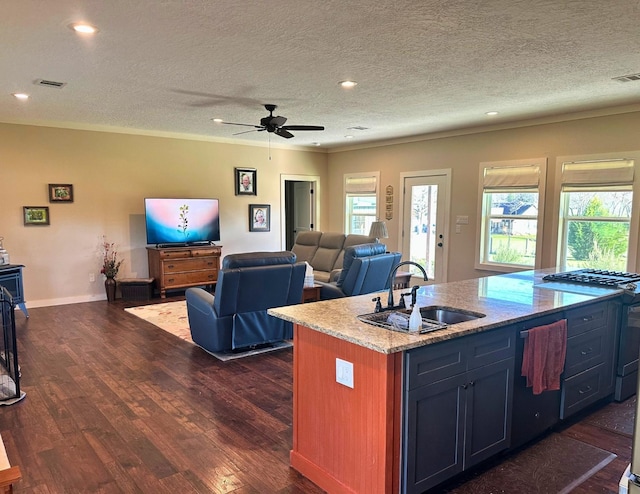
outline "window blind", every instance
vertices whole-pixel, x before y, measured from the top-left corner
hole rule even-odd
[[[353,176],[349,177],[348,175],[345,180],[345,193],[377,193],[377,176],[359,176],[357,177]]]
[[[615,160],[613,161],[581,162],[565,162],[562,166],[562,182],[563,186],[568,185],[591,184],[629,184],[633,182],[634,176],[634,160]]]
[[[527,187],[538,187],[540,178],[540,165],[520,165],[518,166],[502,166],[488,167],[484,168],[483,185],[483,189],[494,189],[508,187],[516,187],[520,188]]]

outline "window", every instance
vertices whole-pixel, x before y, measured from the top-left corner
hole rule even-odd
[[[543,222],[544,186],[546,171],[546,159],[511,162],[480,163],[480,180],[481,192],[480,196],[481,226],[479,230],[479,242],[477,268],[501,271],[510,271],[520,268],[532,268],[540,266],[540,253],[538,247],[541,243],[541,229],[537,226]]]
[[[560,214],[558,252],[558,265],[563,269],[578,269],[586,267],[619,271],[629,271],[629,244],[633,195],[634,161],[626,159],[621,160],[566,162],[562,164],[562,182],[560,202]]]
[[[377,219],[377,186],[379,177],[379,173],[364,173],[362,174],[353,174],[345,175],[344,189],[346,202],[345,233],[367,235],[369,234],[371,224]]]

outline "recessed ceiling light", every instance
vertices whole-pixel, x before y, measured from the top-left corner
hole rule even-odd
[[[347,139],[352,139],[355,137],[352,135],[345,135],[344,137]]]
[[[320,146],[322,144],[319,142],[312,142],[312,145],[316,146]]]
[[[16,99],[23,100],[23,101],[29,99],[29,95],[25,93],[13,93],[13,95]]]
[[[219,118],[213,118],[212,120],[214,121],[212,122],[221,123],[223,122],[223,119]]]
[[[499,112],[497,111],[490,111],[485,113],[487,114],[485,115],[490,116],[494,116],[499,114]]]
[[[68,27],[78,33],[85,34],[94,34],[98,32],[98,28],[89,24],[83,23],[74,23]]]
[[[351,88],[355,87],[358,83],[354,81],[349,80],[345,80],[345,81],[338,82],[340,83],[338,84],[344,88]]]

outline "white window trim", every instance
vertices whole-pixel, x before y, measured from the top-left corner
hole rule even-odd
[[[476,233],[476,250],[475,269],[507,273],[533,269],[540,269],[542,265],[542,255],[545,195],[547,168],[547,157],[518,160],[483,162],[479,163],[478,196],[478,202],[477,206],[478,218],[478,229]],[[536,243],[536,253],[534,266],[483,262],[481,258],[481,249],[485,240],[484,212],[483,208],[484,190],[484,172],[487,168],[532,166],[533,165],[539,166],[540,171],[538,185],[538,209]]]
[[[346,185],[349,178],[358,178],[375,177],[376,181],[376,190],[375,194],[376,200],[376,218],[380,218],[380,171],[372,171],[370,172],[344,173],[343,177],[342,204],[343,211],[342,218],[343,225],[341,230],[347,234],[347,189]]]
[[[556,170],[555,183],[557,192],[554,196],[554,205],[553,210],[558,212],[554,217],[553,233],[555,231],[556,239],[556,257],[553,262],[558,265],[561,258],[562,242],[565,240],[560,237],[562,224],[560,218],[561,206],[562,178],[562,165],[566,162],[599,161],[622,159],[634,160],[634,172],[632,213],[630,222],[629,243],[629,247],[627,265],[627,270],[631,272],[637,272],[638,266],[640,266],[640,259],[638,259],[640,239],[638,237],[640,230],[640,150],[626,152],[617,152],[581,155],[560,156],[556,157]]]

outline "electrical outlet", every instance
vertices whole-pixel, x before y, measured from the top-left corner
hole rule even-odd
[[[95,282],[95,274],[93,273],[89,273],[89,282]]]
[[[460,225],[456,225],[455,228],[455,232],[456,234],[460,234],[461,232],[461,227]]]
[[[354,382],[353,363],[336,358],[336,382],[342,384],[347,387],[354,388]]]

